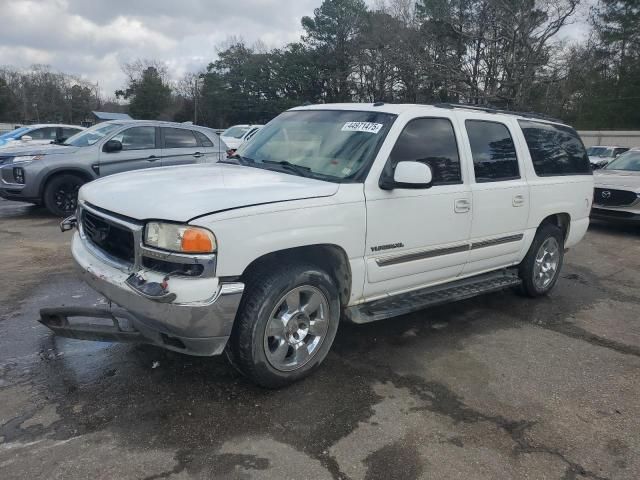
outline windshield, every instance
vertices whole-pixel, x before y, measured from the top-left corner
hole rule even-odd
[[[103,138],[110,133],[121,127],[123,125],[111,123],[104,124],[99,124],[72,136],[63,143],[63,145],[82,147],[91,146]]]
[[[610,170],[640,171],[640,151],[632,151],[622,154],[606,166],[605,169]]]
[[[14,139],[25,132],[26,132],[30,129],[26,127],[22,127],[14,130],[1,135],[0,136],[0,140],[3,140]]]
[[[606,157],[610,156],[611,152],[608,148],[604,147],[590,147],[587,151],[588,156],[605,157]]]
[[[289,173],[340,182],[357,180],[359,174],[367,171],[395,118],[395,115],[377,112],[326,110],[288,111],[277,117],[255,135],[251,142],[242,145],[237,153],[240,161],[250,165],[265,168],[280,169]]]
[[[233,126],[224,131],[224,132],[220,135],[224,137],[241,138],[248,131],[250,127],[246,126]]]

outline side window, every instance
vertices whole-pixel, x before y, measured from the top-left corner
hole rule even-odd
[[[156,148],[155,127],[151,126],[142,126],[138,127],[133,127],[125,130],[115,135],[112,139],[120,141],[123,146],[123,151],[128,150],[135,150],[154,149]]]
[[[523,120],[519,120],[533,163],[534,169],[538,176],[583,175],[591,175],[592,173],[588,157],[583,144],[575,129],[566,126]]]
[[[259,129],[255,128],[247,134],[246,135],[244,139],[246,141],[247,141],[253,137],[258,130]]]
[[[393,168],[399,161],[418,161],[428,164],[432,170],[434,186],[441,185],[462,183],[459,154],[452,123],[448,119],[440,118],[419,118],[411,121],[406,125],[398,138],[389,158],[389,162]]]
[[[197,138],[201,146],[206,147],[213,147],[214,145],[210,139],[203,133],[199,131],[193,131],[193,132]]]
[[[621,154],[629,150],[629,148],[620,147],[615,149],[614,152],[613,156],[616,157]]]
[[[72,136],[81,131],[80,129],[68,128],[69,127],[64,127],[60,130],[62,130],[61,137],[64,138],[68,138]]]
[[[503,124],[489,121],[467,120],[465,124],[471,148],[474,165],[476,183],[502,181],[520,178],[518,163],[514,142],[507,127]]]
[[[29,136],[34,140],[56,140],[56,127],[44,127],[46,128],[41,128],[33,130],[24,134],[25,135]]]
[[[197,147],[198,145],[196,138],[191,130],[175,128],[163,128],[164,138],[164,148],[182,148]]]

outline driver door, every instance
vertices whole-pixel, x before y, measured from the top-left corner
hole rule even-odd
[[[372,170],[365,184],[365,192],[367,213],[367,231],[365,259],[367,273],[364,291],[366,300],[455,279],[462,271],[467,259],[472,216],[471,211],[471,191],[461,164],[458,135],[450,118],[417,118],[409,120],[403,128],[389,156],[385,170],[392,172],[399,161],[418,161],[428,164],[432,169],[433,182],[430,188],[383,190],[379,184],[380,175]]]
[[[126,171],[148,168],[157,166],[161,166],[161,150],[158,146],[158,131],[157,127],[151,126],[137,126],[127,128],[115,134],[109,140],[117,140],[121,142],[123,147],[121,151],[109,152],[101,150],[99,163],[100,169],[100,176],[104,176]]]

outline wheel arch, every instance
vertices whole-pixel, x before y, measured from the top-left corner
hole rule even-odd
[[[315,244],[306,246],[292,247],[268,253],[253,260],[245,269],[239,278],[245,282],[258,270],[265,268],[276,268],[284,264],[293,262],[310,263],[326,271],[335,281],[339,291],[341,306],[345,306],[349,303],[352,287],[352,275],[350,263],[346,251],[341,247],[334,244]]]
[[[542,220],[537,228],[538,232],[544,225],[549,224],[554,225],[558,227],[562,230],[565,243],[568,238],[571,224],[571,217],[569,213],[564,212],[560,212],[549,215]]]
[[[59,175],[66,174],[71,174],[76,175],[80,177],[87,182],[94,180],[94,177],[85,170],[79,168],[67,167],[63,167],[49,172],[45,175],[40,183],[40,188],[38,194],[41,200],[42,199],[47,185],[53,178]]]

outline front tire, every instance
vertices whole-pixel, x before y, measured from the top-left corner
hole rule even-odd
[[[72,214],[76,211],[78,190],[85,182],[82,178],[77,175],[71,174],[60,174],[55,176],[47,182],[44,190],[43,199],[44,206],[54,215],[60,217],[64,217]]]
[[[265,269],[252,276],[248,283],[236,317],[232,334],[227,347],[227,353],[233,366],[257,384],[269,388],[279,388],[304,378],[317,368],[327,355],[337,332],[340,315],[340,304],[337,288],[333,279],[325,272],[313,265],[287,265],[274,270]]]
[[[557,282],[563,262],[564,252],[564,238],[563,231],[554,224],[546,224],[540,227],[528,252],[521,264],[519,270],[519,274],[522,280],[522,290],[528,297],[536,297],[547,294],[553,289]]]

